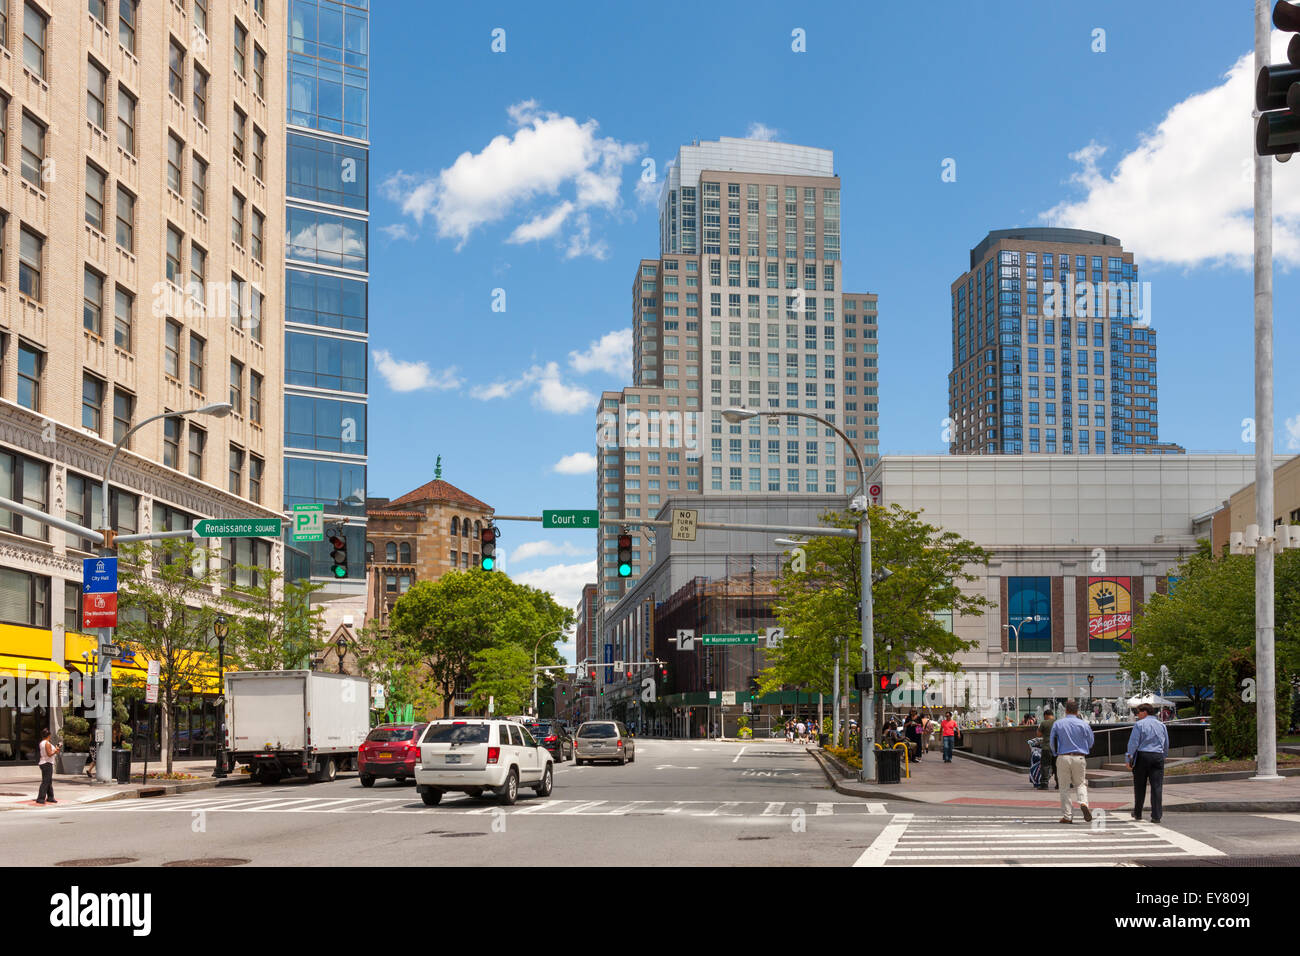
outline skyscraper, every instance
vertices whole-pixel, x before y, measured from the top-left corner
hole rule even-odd
[[[833,431],[798,417],[760,418],[735,426],[722,421],[721,410],[731,406],[812,411],[843,427],[870,468],[878,456],[878,409],[876,295],[844,291],[840,246],[840,182],[829,150],[765,141],[727,138],[682,147],[663,184],[659,201],[659,257],[640,261],[632,285],[634,383],[621,391],[602,393],[597,416],[597,489],[602,513],[632,519],[655,516],[661,501],[673,494],[734,494],[738,492],[805,494],[850,493],[857,485],[856,468]],[[616,576],[617,529],[606,526],[600,533],[600,595],[615,600],[652,561],[648,542],[634,538],[632,578]]]
[[[1139,282],[1138,266],[1117,238],[1080,229],[1030,228],[992,231],[970,252],[970,268],[951,285],[953,334],[952,370],[950,374],[950,452],[954,454],[1076,454],[1183,453],[1181,446],[1158,441],[1157,332],[1151,325],[1151,284]]]
[[[300,503],[324,503],[326,524],[343,524],[349,559],[347,579],[332,578],[329,541],[296,545],[290,552],[289,575],[333,582],[318,598],[359,597],[365,594],[365,536],[368,310],[368,156],[369,16],[367,0],[291,0],[287,21],[286,186],[285,433],[285,509]]]

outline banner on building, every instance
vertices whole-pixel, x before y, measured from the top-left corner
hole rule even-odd
[[[1130,645],[1132,637],[1132,604],[1131,577],[1089,577],[1088,583],[1087,618],[1089,638],[1089,650],[1095,652],[1115,652]]]

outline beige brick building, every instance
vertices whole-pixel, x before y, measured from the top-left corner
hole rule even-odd
[[[206,415],[155,422],[134,435],[114,465],[112,503],[118,532],[185,528],[201,517],[277,517],[282,501],[282,457],[285,3],[281,0],[6,0],[0,3],[0,432],[0,494],[98,528],[99,483],[114,443],[134,424],[156,414],[229,401],[235,406],[228,418]],[[78,588],[88,543],[0,511],[0,653],[33,662],[27,673],[56,675],[94,642],[76,634]],[[0,710],[0,759],[25,759],[31,732],[45,717]],[[280,565],[280,543],[261,539],[223,541],[222,560]]]

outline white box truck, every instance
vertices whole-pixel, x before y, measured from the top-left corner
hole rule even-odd
[[[371,696],[369,681],[361,677],[301,670],[229,672],[226,676],[226,745],[232,761],[249,765],[255,780],[272,785],[287,776],[308,776],[315,781],[332,781],[340,769],[354,769],[359,747],[369,731]]]

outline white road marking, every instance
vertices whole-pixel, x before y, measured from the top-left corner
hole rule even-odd
[[[1190,855],[1202,857],[1227,856],[1225,852],[1198,841],[1189,836],[1148,821],[1132,821],[1132,825],[1164,840],[1178,847]]]
[[[1280,821],[1283,822],[1300,823],[1300,813],[1279,813],[1275,814],[1253,814],[1253,816],[1260,818]]]
[[[747,748],[742,746],[733,759],[733,764],[738,762],[740,758],[745,752]]]
[[[910,813],[896,814],[894,819],[887,825],[867,849],[863,852],[855,863],[853,867],[882,866],[893,852],[899,840],[907,828],[913,817]]]
[[[816,815],[826,815],[833,814],[833,804],[829,803],[817,803]]]
[[[868,813],[873,814],[884,814],[888,812],[884,803],[867,803]]]
[[[770,802],[760,816],[773,816],[780,815],[783,807],[785,806],[785,802]]]

